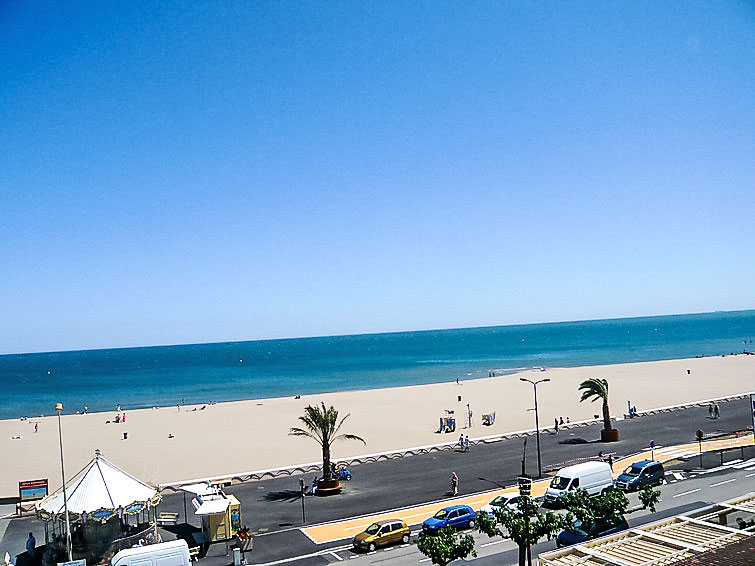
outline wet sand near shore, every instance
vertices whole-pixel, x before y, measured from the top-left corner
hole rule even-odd
[[[737,355],[572,368],[557,368],[482,379],[426,385],[269,399],[127,411],[126,423],[114,423],[116,412],[62,415],[66,475],[69,479],[91,459],[96,449],[120,468],[145,481],[159,483],[238,473],[319,461],[320,447],[311,440],[287,435],[306,405],[323,402],[334,405],[341,415],[349,414],[342,431],[363,437],[368,445],[348,440],[334,445],[333,458],[338,459],[458,440],[460,432],[475,438],[534,428],[533,387],[518,378],[551,380],[538,386],[538,403],[541,427],[552,427],[556,416],[581,421],[601,412],[600,403],[579,402],[578,383],[594,376],[608,379],[612,415],[627,413],[627,400],[641,410],[755,391],[755,356]],[[18,496],[18,481],[49,478],[51,492],[61,484],[57,416],[0,421],[0,452],[3,456],[0,477],[0,497]],[[438,434],[439,419],[448,410],[456,411],[457,427],[456,434]],[[481,415],[496,412],[493,426],[481,426]],[[473,428],[465,428],[467,402],[473,412]]]

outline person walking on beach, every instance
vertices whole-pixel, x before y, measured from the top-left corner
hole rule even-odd
[[[563,417],[559,417],[559,423],[560,425],[564,425],[564,421]]]
[[[554,418],[554,426],[555,434],[558,434],[559,430],[559,423],[558,418]]]
[[[464,450],[465,452],[469,452],[470,446],[469,439],[468,435],[466,435],[464,441]]]
[[[34,430],[35,433],[39,432],[38,431],[39,423],[35,423]]]
[[[461,434],[458,443],[459,447],[462,452],[464,448],[464,436],[465,435]]]
[[[452,472],[451,481],[451,485],[452,493],[454,496],[458,495],[459,479],[457,475],[454,470],[454,472]]]

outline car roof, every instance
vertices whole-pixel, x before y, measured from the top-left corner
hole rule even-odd
[[[659,464],[660,462],[654,460],[648,459],[644,459],[646,460],[641,460],[634,463],[632,466],[643,467],[644,467],[651,464]]]
[[[401,519],[382,519],[384,520],[380,520],[373,522],[381,526],[387,524],[399,523],[403,523],[405,522]]]
[[[443,509],[447,511],[455,510],[460,509],[465,509],[463,510],[472,509],[467,505],[453,505],[443,508]]]

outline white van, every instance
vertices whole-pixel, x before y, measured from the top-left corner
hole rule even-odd
[[[591,495],[599,495],[613,487],[612,474],[609,463],[592,461],[562,468],[552,480],[545,494],[545,504],[550,505],[557,505],[560,498],[568,492],[578,489],[584,489]]]
[[[111,560],[111,566],[190,566],[190,558],[189,549],[186,541],[182,539],[178,540],[131,548],[120,551]]]

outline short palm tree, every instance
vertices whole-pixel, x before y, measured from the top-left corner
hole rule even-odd
[[[613,428],[611,422],[608,401],[608,383],[606,379],[596,378],[591,378],[582,382],[579,387],[579,390],[582,390],[581,402],[590,399],[594,402],[599,399],[602,400],[602,410],[604,425],[604,432],[602,436],[604,440],[608,439]]]
[[[325,483],[332,480],[330,457],[332,442],[339,440],[356,440],[367,444],[361,437],[351,434],[339,433],[341,426],[350,415],[348,414],[339,419],[339,413],[332,405],[327,409],[323,401],[320,406],[314,406],[308,405],[305,409],[304,415],[299,417],[305,428],[291,427],[289,434],[295,436],[303,436],[311,438],[318,442],[322,448],[323,470],[323,479]]]

